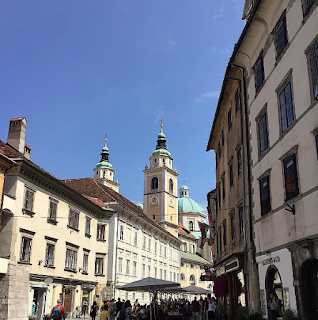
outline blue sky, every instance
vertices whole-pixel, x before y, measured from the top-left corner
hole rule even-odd
[[[0,14],[0,138],[6,142],[9,118],[19,116],[26,116],[28,124],[26,140],[32,149],[32,160],[59,178],[76,178],[92,176],[94,167],[98,163],[105,133],[107,132],[111,163],[116,171],[115,178],[119,180],[121,193],[134,202],[143,200],[143,170],[156,145],[156,141],[160,128],[160,119],[164,118],[164,131],[166,135],[168,148],[174,159],[174,167],[179,171],[179,188],[185,180],[190,190],[190,197],[206,207],[206,195],[215,185],[215,165],[213,152],[206,153],[206,147],[226,66],[234,46],[245,24],[241,19],[244,0],[64,0],[1,1]]]

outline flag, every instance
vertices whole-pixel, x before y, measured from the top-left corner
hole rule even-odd
[[[207,241],[207,238],[203,239],[204,238],[200,237],[197,242],[197,246],[198,248],[203,249],[204,246]]]
[[[207,240],[207,234],[209,227],[209,226],[204,223],[202,223],[198,221],[200,232],[201,230],[201,236],[198,243],[198,247],[202,249]]]

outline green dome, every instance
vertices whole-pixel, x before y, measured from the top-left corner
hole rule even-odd
[[[182,185],[180,189],[181,190],[189,190],[189,189],[186,185]]]
[[[143,210],[143,203],[137,202],[136,205],[137,206],[142,210]]]
[[[159,155],[165,155],[170,156],[171,154],[168,150],[164,149],[157,149],[153,152],[152,156]]]
[[[110,163],[105,161],[103,161],[99,162],[96,166],[98,168],[104,167],[108,168],[112,168],[113,167],[111,163],[110,165]]]
[[[192,199],[188,197],[182,197],[178,199],[178,212],[194,213],[198,213],[203,214],[203,210],[201,206],[197,202]],[[186,185],[185,187],[187,188]]]

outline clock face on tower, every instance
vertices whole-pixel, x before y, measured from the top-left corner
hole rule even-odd
[[[174,207],[174,198],[173,197],[169,197],[169,205],[170,207]]]
[[[158,205],[159,201],[158,199],[158,195],[153,195],[151,196],[150,197],[150,205],[151,205],[153,206]]]

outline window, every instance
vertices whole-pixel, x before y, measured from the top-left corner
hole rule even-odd
[[[217,191],[218,205],[220,209],[221,203],[221,187],[219,182],[218,186]]]
[[[170,281],[172,281],[172,272],[170,270]]]
[[[172,261],[173,257],[173,252],[171,247],[170,249],[170,258]]]
[[[260,116],[257,120],[258,130],[259,150],[260,154],[261,153],[268,149],[268,140],[267,121],[267,116],[266,111],[264,114]]]
[[[270,197],[269,175],[267,175],[259,181],[260,185],[260,193],[261,211],[261,215],[263,215],[267,213],[271,210]]]
[[[69,248],[67,248],[66,253],[66,261],[65,268],[69,270],[76,271],[77,261],[77,251],[73,250]]]
[[[24,209],[30,211],[32,211],[34,198],[34,191],[28,188],[26,188],[25,193]]]
[[[21,254],[20,261],[25,262],[30,262],[30,258],[31,246],[32,238],[22,237]]]
[[[130,260],[126,260],[126,275],[129,275],[130,273]]]
[[[157,278],[157,267],[155,267],[154,270],[154,278]]]
[[[145,251],[146,247],[146,237],[147,236],[143,235],[143,245],[142,247]]]
[[[148,251],[151,251],[151,238],[149,238],[148,241]]]
[[[122,274],[123,268],[122,270],[123,266],[123,259],[122,258],[118,258],[118,273]]]
[[[135,261],[133,261],[133,276],[136,276],[137,268],[137,262]]]
[[[162,244],[160,244],[160,255],[162,255]]]
[[[145,270],[145,264],[142,264],[142,277],[145,278],[146,271]]]
[[[225,180],[223,175],[222,182],[222,198],[224,202],[225,199]]]
[[[294,121],[293,104],[291,88],[291,84],[289,81],[288,83],[284,88],[279,94],[280,111],[281,119],[281,128],[282,134]]]
[[[55,200],[51,198],[50,197],[49,212],[49,219],[55,221],[56,221],[57,205],[57,200]]]
[[[228,130],[230,130],[232,126],[232,117],[231,108],[228,113]]]
[[[261,54],[258,59],[256,61],[254,65],[254,71],[255,87],[256,93],[257,93],[265,79],[264,73],[263,58]]]
[[[167,257],[167,248],[168,247],[164,246],[164,257]]]
[[[242,155],[241,148],[237,151],[238,167],[238,174],[239,176],[242,171]]]
[[[120,227],[120,233],[119,238],[120,240],[124,240],[124,227],[122,224]]]
[[[298,179],[296,163],[296,158],[295,154],[292,155],[283,160],[284,170],[285,179],[285,183],[286,201],[298,195],[299,194],[298,183]]]
[[[226,226],[226,220],[224,220],[223,223],[223,244],[225,248],[227,243]]]
[[[287,36],[286,19],[285,14],[277,23],[274,29],[274,35],[276,51],[277,57],[278,57],[288,43]]]
[[[193,225],[193,221],[189,221],[189,231],[193,231],[194,229]]]
[[[310,73],[311,78],[311,82],[312,94],[314,99],[318,99],[318,43],[316,42],[310,49],[308,53],[308,58]]]
[[[194,275],[191,275],[190,278],[190,283],[191,285],[195,285],[195,279]]]
[[[174,277],[173,281],[176,282],[176,273],[174,271]]]
[[[97,227],[97,240],[105,240],[105,225],[101,224],[98,224]]]
[[[46,255],[45,266],[50,267],[54,266],[54,254],[55,246],[54,244],[48,243],[47,246],[46,251]]]
[[[136,230],[134,233],[134,245],[137,246],[138,244],[138,237],[137,239],[138,235]]]
[[[167,270],[164,270],[164,280],[167,280]]]
[[[244,228],[243,213],[243,207],[239,207],[239,227],[240,233],[243,233]]]
[[[237,91],[236,89],[235,98],[235,107],[237,113],[240,110],[241,106],[241,99],[240,92],[240,88],[238,87]]]
[[[85,233],[85,235],[89,236],[90,234],[91,218],[87,217],[86,218]]]
[[[229,172],[230,186],[231,188],[233,185],[233,164],[232,162],[229,166]]]
[[[183,281],[185,280],[185,276],[182,272],[180,276],[182,282]]]
[[[232,214],[230,222],[231,224],[231,240],[234,241],[235,239],[235,218],[234,214]]]
[[[70,207],[69,215],[68,226],[77,230],[78,230],[79,222],[79,211],[78,213],[75,209],[71,209]]]
[[[317,0],[302,0],[303,14],[304,16],[308,14],[310,10],[310,9],[315,2]]]
[[[161,268],[160,270],[160,278],[162,281],[163,277],[163,273]]]
[[[95,266],[95,275],[102,275],[103,273],[103,269],[104,259],[99,257],[97,259],[96,257]]]
[[[224,131],[223,129],[221,135],[222,147],[224,147]]]
[[[157,253],[157,241],[155,241],[155,251],[154,249],[156,255]]]
[[[169,193],[173,193],[173,189],[174,185],[172,179],[170,179],[169,182]]]
[[[83,273],[87,273],[88,271],[88,253],[84,253],[83,258],[83,266],[82,271]]]
[[[151,190],[158,190],[158,179],[157,177],[153,177],[151,181]]]
[[[183,251],[186,252],[187,250],[187,244],[185,241],[182,245],[183,247]]]
[[[221,253],[221,249],[222,239],[221,228],[219,228],[219,235],[218,239],[219,253]]]
[[[152,276],[151,275],[151,266],[148,266],[148,277]]]

